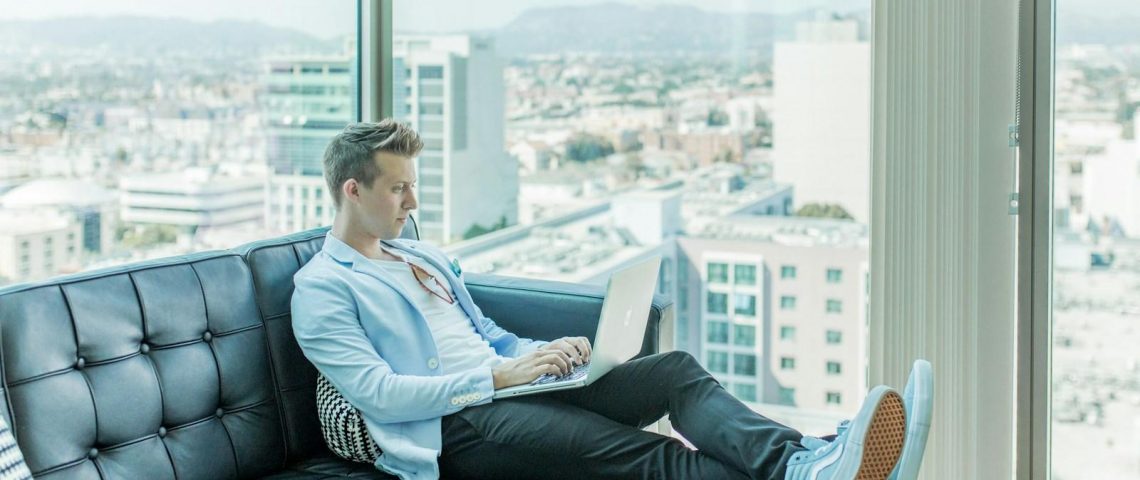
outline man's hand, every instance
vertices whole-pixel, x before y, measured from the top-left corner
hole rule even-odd
[[[589,362],[591,350],[590,341],[584,337],[564,337],[547,344],[540,348],[540,351],[547,350],[557,350],[565,353],[571,360],[575,366]]]
[[[553,349],[546,350],[538,350],[498,365],[492,369],[494,388],[497,389],[529,383],[544,374],[561,375],[569,372],[572,368],[571,358],[561,350]]]

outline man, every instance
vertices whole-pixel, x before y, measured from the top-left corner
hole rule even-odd
[[[810,438],[756,414],[725,391],[690,355],[676,351],[629,361],[587,387],[492,402],[494,390],[530,382],[543,374],[566,374],[573,366],[590,360],[590,344],[584,337],[564,338],[548,342],[518,338],[483,315],[441,250],[417,241],[396,240],[416,206],[414,158],[423,146],[415,131],[390,119],[377,124],[352,124],[332,140],[324,155],[325,175],[338,210],[322,250],[296,274],[292,308],[294,333],[306,357],[363,416],[370,435],[383,451],[375,467],[403,478],[546,478],[885,479],[899,461],[905,434],[904,401],[896,391],[883,386],[873,388],[859,414],[831,441]],[[678,440],[641,430],[668,413],[673,427],[698,448],[692,451]],[[908,446],[903,462],[920,462],[922,453]]]

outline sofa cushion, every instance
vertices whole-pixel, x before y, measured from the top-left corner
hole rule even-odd
[[[280,472],[264,478],[275,480],[310,479],[332,479],[349,478],[387,480],[396,478],[377,469],[372,465],[347,461],[328,454],[318,456],[293,463]]]
[[[260,476],[282,468],[287,463],[280,413],[273,393],[266,335],[254,298],[251,274],[241,257],[227,252],[210,252],[108,269],[0,290],[0,350],[13,430],[30,469],[37,478],[224,478]]]

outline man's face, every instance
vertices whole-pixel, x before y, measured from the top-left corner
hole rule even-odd
[[[414,191],[416,180],[413,159],[385,152],[376,152],[373,157],[381,172],[381,176],[377,177],[371,185],[359,184],[358,210],[360,214],[360,222],[368,233],[382,239],[393,239],[399,236],[407,221],[409,212],[418,206]]]

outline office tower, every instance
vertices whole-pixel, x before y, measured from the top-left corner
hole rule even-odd
[[[396,35],[393,49],[393,113],[396,118],[408,123],[420,133],[425,145],[417,163],[419,209],[417,213],[421,239],[437,243],[450,243],[497,226],[513,225],[517,222],[518,166],[504,148],[504,111],[502,66],[491,40],[462,35]]]
[[[265,207],[266,226],[271,233],[288,233],[331,224],[335,211],[323,176],[322,161],[324,151],[330,139],[356,118],[355,67],[354,54],[350,52],[339,56],[285,58],[269,61],[264,79],[266,89],[262,101],[267,131],[267,160],[269,168]]]
[[[870,208],[870,62],[869,43],[858,40],[856,21],[830,21],[800,22],[795,42],[778,42],[774,49],[773,174],[776,181],[794,184],[796,195],[796,208],[809,203],[839,204],[858,221],[868,224]]]

